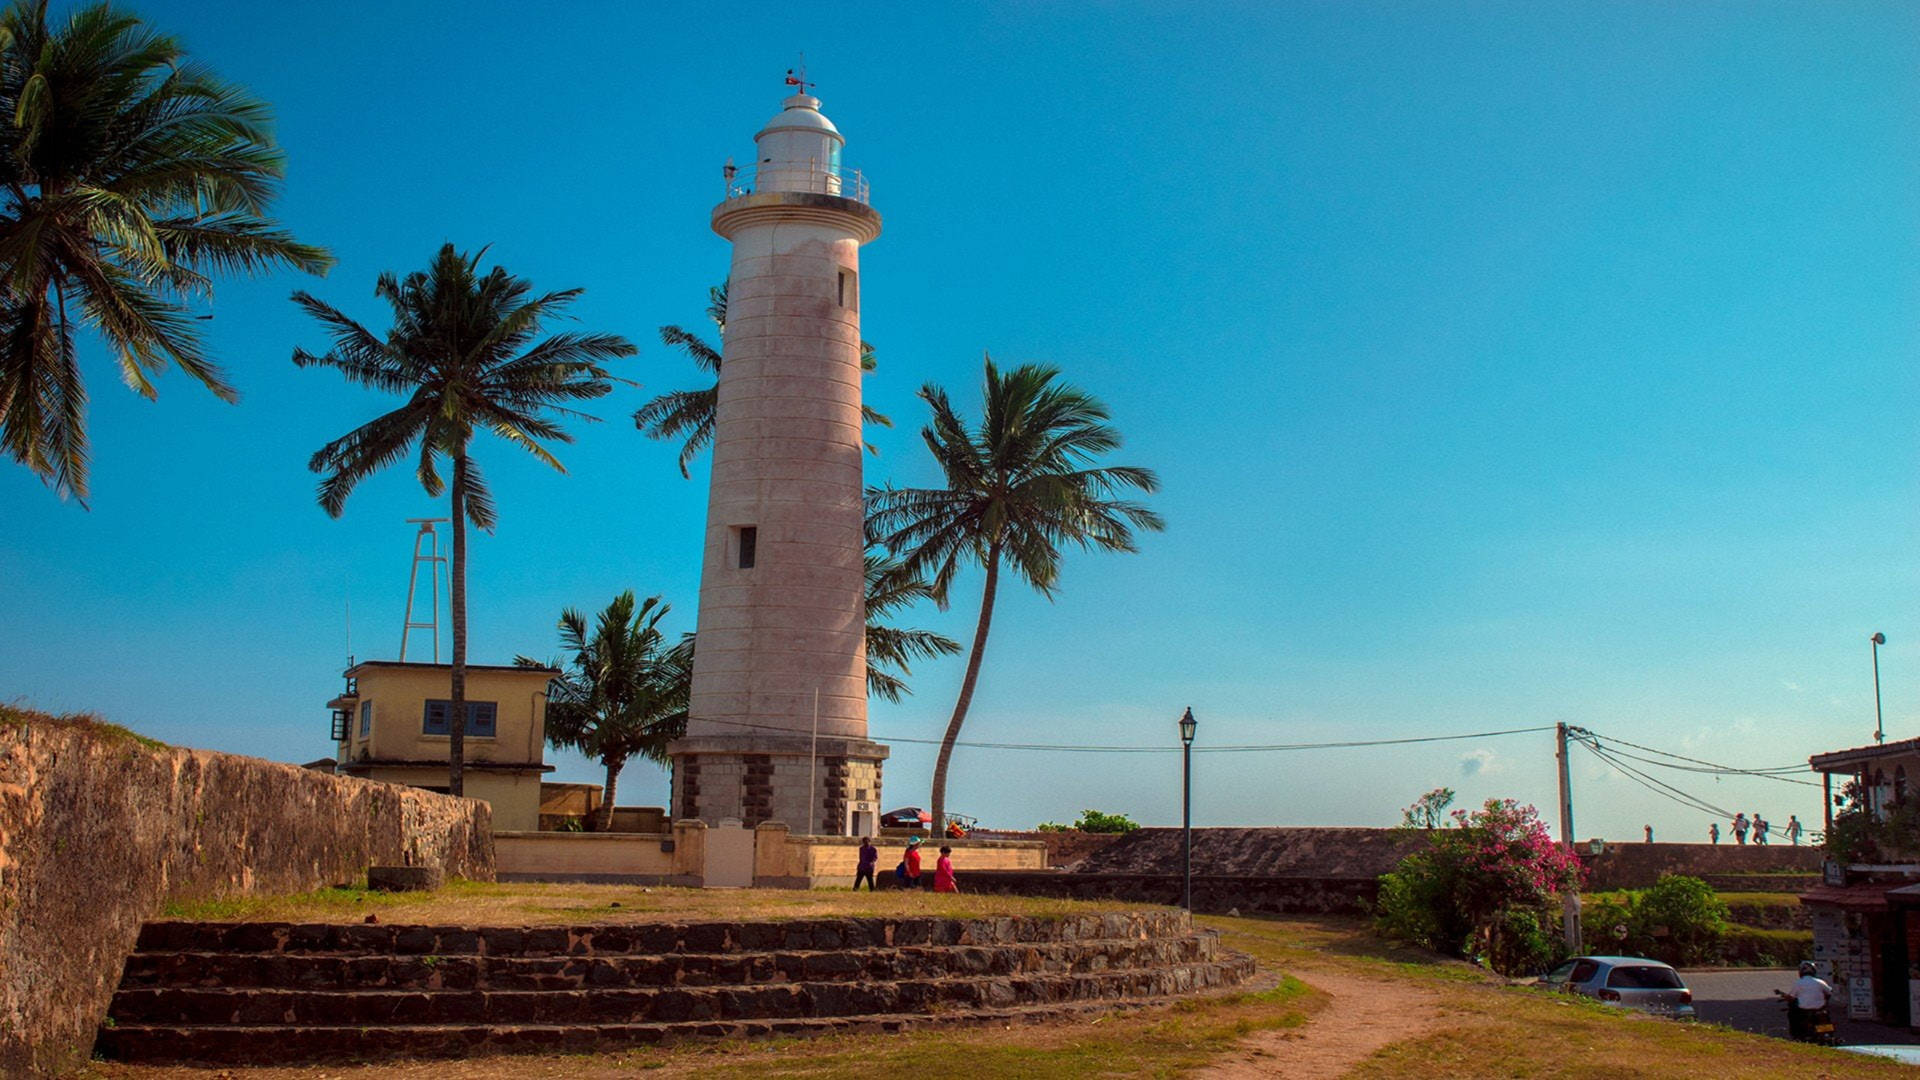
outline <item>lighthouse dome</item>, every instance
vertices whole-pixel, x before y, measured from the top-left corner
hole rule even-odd
[[[829,137],[840,142],[844,141],[834,124],[819,111],[820,100],[802,92],[784,100],[783,109],[770,120],[756,137],[757,142],[775,133],[783,132],[812,133]]]
[[[756,189],[761,192],[813,192],[837,195],[841,193],[841,155],[844,139],[832,123],[818,110],[819,100],[804,92],[785,99],[783,109],[756,136],[758,164]]]

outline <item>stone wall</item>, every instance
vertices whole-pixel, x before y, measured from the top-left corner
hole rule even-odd
[[[1073,869],[1082,860],[1122,839],[1123,833],[1087,833],[1076,829],[1061,831],[1031,831],[975,830],[970,835],[970,839],[1040,841],[1046,846],[1046,865],[1051,868]]]
[[[1767,875],[1818,874],[1825,852],[1814,846],[1669,843],[1608,843],[1601,854],[1595,855],[1581,847],[1581,857],[1588,874],[1588,891],[1648,888],[1663,874],[1672,873],[1713,879],[1721,875]]]
[[[1195,876],[1193,880],[1193,911],[1221,915],[1235,910],[1242,914],[1261,913],[1363,914],[1368,911],[1379,893],[1376,880],[1297,877],[1251,878]],[[979,871],[959,876],[962,890],[971,892],[1178,905],[1182,900],[1183,876],[1175,874],[1143,874],[993,871]]]
[[[168,903],[243,894],[304,892],[362,876],[369,864],[432,864],[450,876],[491,881],[495,869],[487,804],[232,755],[171,748],[103,724],[0,706],[0,1076],[54,1075],[85,1060],[142,923]]]

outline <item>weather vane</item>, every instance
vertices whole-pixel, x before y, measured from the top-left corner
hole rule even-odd
[[[797,88],[796,93],[807,94],[816,84],[806,81],[806,69],[803,51],[800,55],[800,61],[798,67],[788,69],[785,76],[785,85]]]

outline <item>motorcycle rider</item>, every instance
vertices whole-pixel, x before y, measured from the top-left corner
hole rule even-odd
[[[1789,1036],[1795,1039],[1804,1039],[1809,1035],[1810,1016],[1827,1008],[1832,994],[1832,986],[1817,976],[1816,964],[1804,960],[1799,966],[1799,976],[1789,992],[1778,992],[1788,1000]]]

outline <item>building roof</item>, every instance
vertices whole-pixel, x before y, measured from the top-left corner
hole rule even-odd
[[[1863,883],[1840,887],[1821,885],[1799,895],[1802,904],[1822,904],[1853,911],[1887,911],[1890,906],[1890,893],[1914,886],[1910,880],[1889,882]]]
[[[358,661],[343,673],[350,676],[366,668],[388,668],[425,670],[438,669],[451,672],[451,664],[443,664],[378,660]],[[470,671],[505,672],[540,674],[550,678],[560,673],[560,669],[548,666],[494,665],[469,663],[466,667]]]
[[[378,768],[425,768],[445,770],[449,767],[448,759],[373,759],[369,758],[342,762],[336,767],[342,773],[356,773]],[[470,759],[463,761],[463,770],[470,771],[501,772],[554,771],[556,766],[535,762],[512,762],[478,761]]]
[[[1809,767],[1815,771],[1826,772],[1851,771],[1852,767],[1873,761],[1897,757],[1920,756],[1920,737],[1900,741],[1876,744],[1813,755],[1809,760]]]

